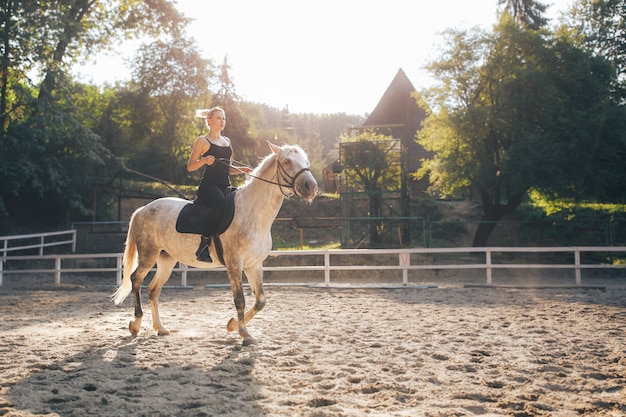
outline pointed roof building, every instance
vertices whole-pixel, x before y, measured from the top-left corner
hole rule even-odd
[[[362,125],[361,129],[376,129],[382,133],[390,135],[401,140],[406,150],[406,157],[403,162],[404,170],[410,172],[416,171],[420,166],[420,159],[430,157],[430,153],[415,141],[416,134],[427,115],[427,111],[418,104],[416,98],[417,92],[403,70],[400,68],[375,108]],[[410,188],[416,191],[424,191],[428,185],[427,181],[420,181],[413,184]]]

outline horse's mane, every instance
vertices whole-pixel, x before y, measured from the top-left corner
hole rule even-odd
[[[280,148],[282,149],[280,153],[276,153],[272,152],[263,158],[259,164],[254,169],[251,174],[251,178],[247,180],[242,187],[247,186],[253,177],[262,177],[265,171],[273,168],[279,156],[291,150],[301,154],[307,161],[308,159],[307,155],[301,147],[297,145],[285,145]]]
[[[279,155],[273,152],[263,158],[257,166],[253,171],[252,174],[258,176],[259,176],[268,169],[273,166]]]

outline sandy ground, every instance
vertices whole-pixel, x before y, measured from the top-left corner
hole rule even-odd
[[[133,338],[126,328],[133,312],[131,299],[116,307],[108,298],[113,289],[86,285],[12,285],[8,278],[0,289],[0,416],[355,416],[626,416],[626,286],[620,285],[599,289],[556,289],[468,288],[450,284],[428,289],[330,289],[268,286],[268,305],[248,326],[259,345],[243,347],[238,336],[225,331],[226,322],[235,314],[230,290],[223,288],[165,289],[161,299],[161,316],[173,334],[162,338],[153,333],[147,307],[140,336]]]

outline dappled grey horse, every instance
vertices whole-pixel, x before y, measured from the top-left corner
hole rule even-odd
[[[227,325],[228,332],[237,329],[245,345],[257,343],[245,327],[248,321],[265,306],[266,300],[263,289],[263,262],[269,254],[272,246],[271,227],[281,207],[285,196],[298,195],[302,200],[312,201],[317,191],[317,183],[312,174],[306,154],[299,146],[279,146],[269,143],[272,153],[264,158],[245,183],[236,191],[234,217],[229,227],[220,237],[223,249],[223,257],[232,291],[238,318],[231,318]],[[158,309],[158,299],[163,286],[169,278],[173,268],[178,261],[187,265],[204,268],[213,266],[219,267],[216,245],[211,246],[212,263],[200,262],[195,258],[201,235],[179,233],[176,229],[176,223],[180,212],[190,201],[177,198],[160,198],[136,210],[131,217],[125,247],[123,262],[123,282],[112,297],[116,304],[123,302],[132,291],[134,295],[135,316],[128,326],[132,336],[139,333],[143,314],[140,295],[142,282],[156,262],[156,272],[147,289],[152,313],[153,328],[162,336],[171,333],[161,322]],[[242,273],[244,273],[256,299],[254,306],[245,313],[245,299],[242,286]]]

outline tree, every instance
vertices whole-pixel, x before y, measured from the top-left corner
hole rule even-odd
[[[193,118],[198,98],[206,95],[210,79],[215,76],[213,62],[202,58],[194,41],[179,36],[175,36],[170,39],[157,41],[142,46],[132,64],[134,81],[136,88],[137,99],[144,101],[143,105],[131,109],[133,120],[139,124],[135,130],[135,138],[143,143],[140,154],[131,156],[145,172],[170,181],[181,182],[186,175],[185,165],[189,154],[189,144],[197,137]],[[142,126],[150,120],[148,129]]]
[[[441,60],[430,64],[429,69],[442,82],[442,87],[429,91],[439,112],[430,115],[419,135],[420,144],[435,154],[431,160],[425,161],[420,174],[429,173],[436,189],[443,194],[453,194],[470,185],[480,194],[484,216],[474,238],[473,246],[486,246],[490,234],[499,219],[515,210],[531,188],[555,195],[582,198],[598,198],[593,187],[602,183],[610,174],[594,164],[603,159],[619,160],[606,150],[610,143],[623,140],[623,135],[613,138],[621,111],[610,97],[611,70],[606,61],[589,55],[566,40],[552,37],[546,32],[525,30],[505,15],[491,34],[474,31],[449,33],[449,45]]]
[[[230,76],[230,67],[225,56],[223,62],[219,69],[219,73],[216,91],[213,98],[212,105],[222,107],[225,111],[227,119],[226,129],[224,133],[232,139],[236,145],[235,152],[240,156],[234,155],[235,158],[242,162],[249,164],[256,163],[255,142],[249,134],[250,125],[247,119],[243,117],[240,108],[241,99],[236,92],[234,83]]]
[[[52,49],[43,56],[44,68],[44,77],[39,90],[38,100],[40,104],[50,98],[56,86],[58,73],[76,58],[80,52],[92,53],[111,46],[121,39],[140,35],[151,35],[157,37],[165,33],[179,33],[187,20],[180,16],[173,3],[167,0],[120,0],[108,1],[86,0],[63,0],[46,21],[47,26],[52,28],[51,38],[53,42],[48,47]]]
[[[614,90],[618,99],[626,100],[626,3],[622,0],[578,0],[569,11],[565,18],[565,23],[560,30],[577,45],[589,51],[595,56],[605,57],[613,66],[616,74]]]
[[[122,39],[148,33],[157,36],[167,31],[180,31],[186,20],[179,15],[171,2],[164,0],[116,0],[112,1],[76,0],[34,1],[30,0],[4,0],[0,13],[1,37],[0,56],[0,204],[1,227],[22,221],[32,226],[43,225],[56,225],[67,220],[67,213],[85,214],[88,210],[83,202],[89,195],[89,180],[103,174],[97,170],[104,167],[109,154],[89,127],[89,114],[79,106],[76,94],[85,94],[86,90],[66,76],[68,67],[82,55],[112,46]]]
[[[0,74],[0,142],[3,146],[10,123],[13,118],[19,119],[32,105],[33,92],[29,91],[27,74],[35,68],[43,53],[44,45],[41,39],[44,34],[46,14],[40,11],[46,9],[46,2],[40,5],[33,1],[9,0],[4,0],[0,12],[1,41]]]
[[[109,152],[101,144],[98,137],[84,125],[85,112],[76,106],[75,98],[78,90],[82,90],[80,85],[69,84],[57,94],[55,106],[51,106],[45,113],[32,116],[23,122],[13,124],[5,138],[0,166],[0,203],[2,203],[0,229],[8,229],[17,225],[27,225],[31,227],[58,226],[68,221],[70,213],[83,216],[89,211],[84,199],[91,196],[90,182],[100,175],[100,171],[109,157]]]
[[[79,58],[115,45],[121,40],[145,34],[157,37],[163,33],[180,31],[187,20],[180,16],[169,0],[121,0],[107,1],[85,0],[38,1],[28,0],[3,0],[0,16],[1,37],[0,64],[0,142],[4,141],[12,120],[19,121],[51,105],[52,98],[66,69]],[[39,73],[41,82],[38,87],[29,77],[35,73]]]
[[[379,246],[384,226],[383,218],[383,192],[400,189],[400,166],[394,159],[397,155],[398,141],[390,137],[370,130],[366,130],[354,136],[341,136],[341,161],[344,171],[344,179],[346,186],[353,191],[366,193],[369,200],[368,216],[373,219],[370,222],[370,244],[374,247]]]
[[[498,0],[498,5],[511,15],[518,22],[525,27],[529,29],[537,30],[547,25],[548,20],[542,16],[548,6],[535,0]]]

